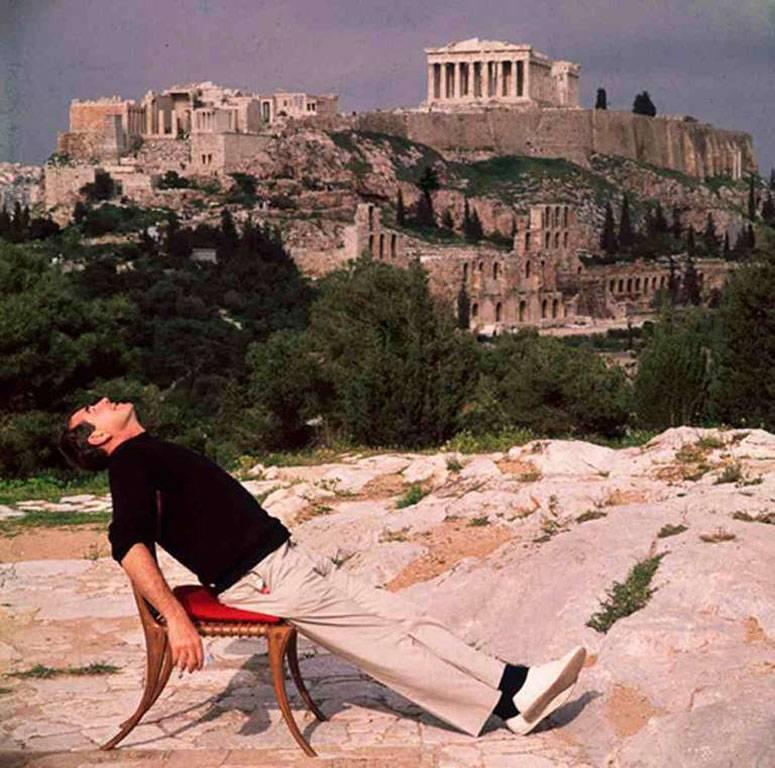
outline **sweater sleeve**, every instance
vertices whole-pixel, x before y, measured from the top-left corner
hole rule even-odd
[[[139,542],[145,544],[153,554],[156,530],[155,491],[147,465],[143,461],[142,455],[129,451],[121,455],[115,463],[109,466],[109,480],[113,510],[112,520],[108,529],[112,557],[119,563],[134,544]]]

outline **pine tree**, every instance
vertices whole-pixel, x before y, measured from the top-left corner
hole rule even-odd
[[[218,261],[227,260],[236,252],[240,238],[238,233],[231,213],[227,208],[223,208],[221,215],[220,233],[217,253]]]
[[[731,251],[729,233],[727,230],[724,235],[722,255],[725,260],[731,260]]]
[[[396,207],[396,222],[398,226],[405,226],[406,214],[404,201],[401,188],[399,187],[397,196]]]
[[[614,217],[610,202],[606,202],[605,217],[603,230],[600,242],[600,247],[606,254],[611,255],[615,254],[618,250],[618,246],[616,238]]]
[[[75,204],[73,211],[73,220],[75,224],[79,224],[84,221],[88,214],[88,208],[84,202],[79,199]]]
[[[635,239],[631,221],[629,201],[627,193],[625,192],[623,199],[620,217],[619,235],[618,242],[621,249],[627,251],[633,246]]]
[[[638,114],[652,117],[656,116],[657,112],[656,108],[652,101],[648,92],[644,90],[642,93],[637,94],[634,100],[632,112]]]
[[[689,227],[687,235],[687,253],[690,260],[695,257],[696,253],[695,233],[693,227]]]
[[[748,217],[749,221],[755,221],[757,214],[756,196],[755,189],[755,178],[752,173],[749,178],[748,210]]]
[[[597,90],[595,109],[603,110],[607,110],[607,94],[604,88],[600,87]]]
[[[775,168],[772,168],[771,171],[769,184],[769,188],[771,191],[775,191]]]

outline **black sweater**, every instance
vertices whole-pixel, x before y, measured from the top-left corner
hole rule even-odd
[[[289,533],[279,520],[270,516],[238,481],[209,459],[191,450],[154,437],[146,431],[120,444],[109,457],[108,470],[114,514],[108,532],[113,558],[120,563],[134,543],[142,542],[155,554],[155,542],[198,577],[201,583],[213,586],[220,592],[235,582],[257,563],[289,538]],[[161,497],[161,514],[157,521],[156,491]]]

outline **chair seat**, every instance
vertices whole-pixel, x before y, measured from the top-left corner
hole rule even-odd
[[[183,606],[190,618],[200,621],[261,623],[266,624],[277,624],[282,622],[281,618],[274,616],[231,607],[219,601],[216,594],[209,588],[199,585],[182,585],[174,588],[173,593]]]

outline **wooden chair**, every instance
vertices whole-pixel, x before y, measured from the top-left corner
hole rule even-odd
[[[214,637],[263,637],[267,638],[269,663],[275,696],[288,728],[298,744],[308,756],[317,756],[300,731],[292,715],[285,687],[284,662],[286,658],[296,687],[310,711],[321,721],[326,719],[312,699],[302,680],[297,657],[297,633],[294,627],[280,618],[229,607],[218,601],[217,596],[205,587],[197,585],[177,586],[173,591],[186,610],[200,635]],[[119,733],[99,748],[103,750],[111,750],[130,733],[164,690],[172,670],[172,661],[166,626],[163,620],[133,586],[134,593],[146,641],[147,663],[144,691],[137,709],[120,727]]]

